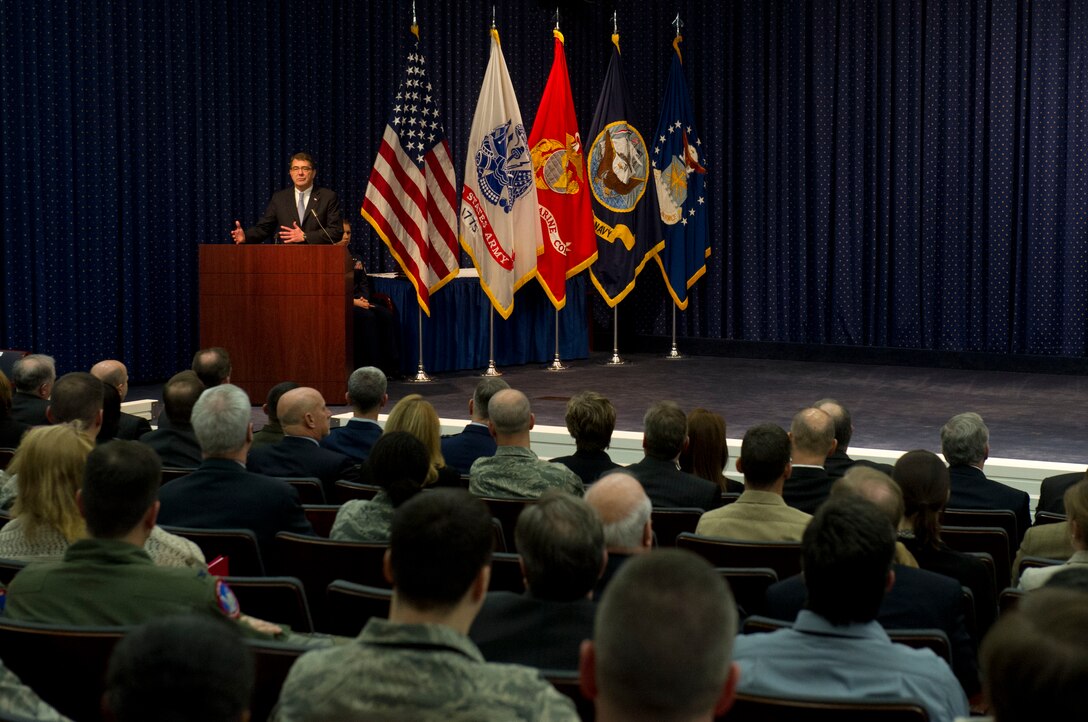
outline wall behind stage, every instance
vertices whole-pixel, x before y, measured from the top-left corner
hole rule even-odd
[[[611,9],[617,7],[624,61],[641,129],[652,134],[668,69],[676,10],[686,23],[682,48],[710,177],[712,256],[688,311],[680,315],[680,333],[703,338],[1070,356],[1088,354],[1088,231],[1088,114],[1088,4],[1069,0],[856,0],[762,0],[650,2],[560,2],[578,121],[587,132],[610,53]],[[253,1],[42,0],[0,4],[0,31],[7,40],[0,58],[3,240],[0,345],[52,353],[63,373],[111,356],[126,359],[135,380],[162,379],[187,366],[197,341],[197,244],[224,241],[235,218],[252,224],[273,191],[285,185],[289,153],[304,148],[317,156],[319,184],[335,188],[359,232],[355,249],[375,271],[394,268],[390,256],[356,214],[410,44],[410,3],[345,0],[276,3]],[[417,0],[423,47],[461,179],[467,136],[487,57],[491,2]],[[555,2],[498,2],[496,20],[528,130],[551,63]],[[650,264],[619,314],[638,333],[666,333],[669,316],[656,266]]]

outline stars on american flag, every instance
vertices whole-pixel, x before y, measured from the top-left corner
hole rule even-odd
[[[408,58],[407,77],[398,90],[390,124],[402,136],[402,146],[406,152],[413,156],[418,165],[423,165],[426,153],[445,137],[444,130],[440,121],[440,114],[432,94],[433,88],[426,78],[423,56],[417,53],[409,53]]]

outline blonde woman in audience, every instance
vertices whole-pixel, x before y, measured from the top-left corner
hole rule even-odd
[[[401,399],[393,408],[389,414],[384,427],[384,431],[406,431],[421,441],[429,453],[431,469],[423,486],[447,486],[464,487],[459,474],[453,469],[446,466],[441,450],[441,424],[435,408],[419,394],[411,394]]]
[[[86,527],[77,503],[77,492],[82,484],[87,457],[94,447],[93,440],[70,424],[34,427],[25,436],[8,469],[15,475],[18,492],[12,510],[14,518],[0,530],[0,557],[21,560],[60,560],[71,543],[87,536]],[[156,525],[144,548],[157,565],[201,568],[205,566],[204,556],[198,547],[190,541],[167,533]]]
[[[745,487],[742,483],[728,479],[724,473],[729,457],[726,436],[726,422],[722,416],[703,408],[697,408],[688,414],[688,446],[681,453],[679,459],[681,470],[718,484],[722,492],[735,493],[743,493]]]
[[[1066,511],[1071,541],[1074,552],[1065,564],[1042,568],[1031,568],[1022,570],[1019,587],[1024,590],[1031,590],[1040,587],[1055,574],[1071,566],[1088,566],[1088,480],[1082,480],[1067,489],[1063,498]]]

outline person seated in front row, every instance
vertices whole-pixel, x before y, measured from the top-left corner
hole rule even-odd
[[[565,418],[566,426],[576,445],[575,454],[551,459],[551,463],[560,463],[577,473],[587,487],[608,471],[619,467],[609,456],[607,452],[616,423],[616,411],[610,400],[595,392],[587,391],[575,395],[568,401]]]
[[[726,423],[723,416],[703,408],[696,408],[688,414],[688,430],[689,442],[687,447],[680,455],[679,462],[681,470],[715,483],[723,493],[743,493],[744,485],[725,476],[724,471],[729,459],[729,453],[726,435]]]
[[[266,403],[261,406],[267,417],[267,423],[258,431],[254,432],[252,447],[258,447],[277,443],[283,439],[284,434],[282,426],[277,413],[279,399],[288,391],[301,387],[298,383],[291,381],[286,381],[275,385],[269,392]]]
[[[1076,566],[1088,567],[1088,480],[1082,480],[1066,490],[1063,498],[1067,516],[1067,523],[1072,547],[1075,551],[1064,564],[1049,567],[1025,569],[1020,576],[1019,589],[1031,590],[1042,586],[1053,575],[1067,568]]]
[[[365,462],[383,430],[378,421],[379,414],[388,401],[386,375],[378,368],[371,366],[364,366],[355,370],[348,379],[348,390],[344,398],[352,407],[353,415],[346,423],[332,430],[320,442],[323,447],[349,457],[359,463]]]

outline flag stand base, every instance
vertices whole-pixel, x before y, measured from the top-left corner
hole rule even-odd
[[[414,377],[406,379],[406,382],[411,383],[430,383],[434,381],[434,378],[427,374],[422,364],[420,364]]]
[[[488,367],[481,375],[481,377],[501,377],[503,374],[496,367],[493,360],[491,360]]]
[[[552,362],[552,363],[545,367],[545,371],[552,372],[559,372],[568,370],[570,366],[562,363],[560,358],[557,354]]]
[[[686,360],[688,357],[678,351],[678,350],[674,343],[671,349],[664,357],[664,359],[672,361],[677,360]]]
[[[626,361],[626,360],[619,356],[618,352],[614,351],[610,359],[602,365],[609,366],[617,366],[630,365],[630,362]]]

